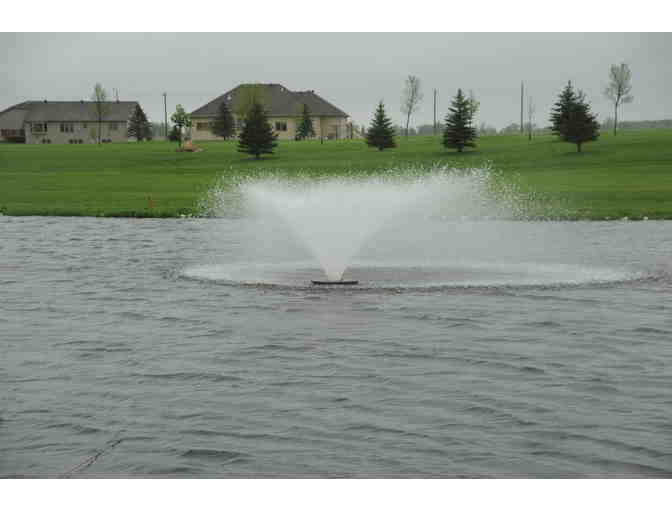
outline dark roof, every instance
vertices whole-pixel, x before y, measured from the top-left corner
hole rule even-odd
[[[319,116],[332,116],[345,117],[349,115],[311,91],[294,92],[279,84],[245,84],[240,85],[216,98],[205,105],[193,111],[191,115],[197,117],[210,117],[215,116],[221,103],[225,102],[231,111],[233,111],[237,96],[246,85],[251,85],[262,87],[262,94],[267,115],[272,116],[296,116],[301,113],[303,104],[307,105],[312,115]]]
[[[95,109],[95,103],[91,101],[27,101],[13,106],[0,113],[2,115],[16,109],[25,111],[24,122],[93,122],[97,120]],[[134,101],[109,101],[104,104],[109,108],[104,117],[104,121],[121,122],[127,121],[133,110],[138,103]]]

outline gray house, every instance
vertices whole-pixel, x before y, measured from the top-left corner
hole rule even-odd
[[[308,106],[316,136],[332,139],[348,138],[348,114],[341,110],[318,95],[313,90],[303,91],[291,91],[282,85],[278,84],[242,84],[214,99],[191,113],[192,126],[191,135],[194,140],[216,140],[220,138],[211,132],[211,128],[221,103],[225,102],[230,111],[234,114],[234,121],[238,127],[241,120],[235,115],[237,102],[245,93],[245,87],[251,86],[256,87],[268,116],[270,124],[280,139],[294,139],[303,109],[304,104]]]
[[[119,142],[128,140],[127,133],[128,120],[138,103],[134,101],[110,101],[102,103],[105,112],[100,123],[95,102],[87,101],[29,101],[20,103],[0,112],[0,140],[32,144],[47,143],[65,144],[70,143],[96,143],[98,139],[98,132],[100,128],[100,139],[106,142]]]

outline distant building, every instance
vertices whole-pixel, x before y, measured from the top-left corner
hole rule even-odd
[[[31,144],[50,143],[58,144],[77,143],[98,143],[98,121],[95,102],[87,101],[29,101],[20,103],[0,112],[0,140]],[[138,103],[134,101],[109,101],[104,103],[107,110],[101,123],[101,140],[108,142],[120,142],[128,140],[127,131],[128,119]]]
[[[317,138],[323,137],[327,139],[341,139],[350,137],[350,130],[347,120],[349,115],[319,96],[312,90],[306,91],[291,91],[279,84],[248,84],[258,87],[270,124],[280,139],[295,139],[304,104],[308,106],[314,129]],[[211,128],[221,103],[226,102],[227,106],[233,115],[236,127],[240,126],[241,121],[236,114],[236,101],[240,99],[241,91],[247,85],[239,85],[192,112],[191,117],[192,122],[191,135],[194,140],[215,140],[222,139],[212,133]]]

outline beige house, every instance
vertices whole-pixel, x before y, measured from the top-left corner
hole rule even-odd
[[[102,122],[98,122],[95,102],[87,101],[29,101],[12,106],[0,113],[0,140],[31,144],[49,143],[62,144],[97,143],[99,127],[101,140],[107,142],[128,142],[127,130],[129,118],[138,103],[134,101],[116,101],[103,103],[105,111]]]
[[[348,114],[336,107],[319,96],[313,91],[291,91],[279,84],[253,84],[258,91],[272,127],[277,134],[279,139],[294,139],[300,122],[304,103],[308,107],[311,117],[316,138],[335,139],[350,138],[350,126],[348,122]],[[221,103],[226,102],[227,106],[234,116],[235,125],[239,126],[241,121],[236,114],[236,106],[244,92],[244,88],[249,85],[239,85],[192,112],[191,117],[192,122],[191,137],[195,140],[222,140],[218,136],[212,133],[211,129]]]

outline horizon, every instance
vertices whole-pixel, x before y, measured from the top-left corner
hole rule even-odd
[[[625,62],[631,66],[634,102],[618,109],[621,122],[672,119],[672,99],[664,93],[672,86],[672,71],[666,63],[672,58],[672,34],[603,33],[383,33],[246,33],[224,34],[200,33],[97,33],[1,33],[0,44],[16,49],[0,57],[0,65],[13,71],[0,87],[0,111],[24,101],[87,101],[96,82],[103,85],[112,99],[118,95],[120,101],[138,101],[152,122],[164,122],[163,92],[167,93],[168,117],[179,103],[190,113],[241,83],[278,83],[293,91],[310,90],[347,113],[355,124],[368,126],[380,99],[394,124],[404,125],[404,117],[400,110],[402,89],[407,75],[419,76],[424,97],[418,112],[411,117],[410,126],[433,124],[433,89],[437,89],[437,122],[442,122],[458,87],[468,94],[471,89],[482,104],[475,121],[501,129],[520,121],[520,85],[525,84],[525,120],[530,97],[536,110],[533,122],[541,128],[547,125],[551,106],[568,80],[585,93],[600,123],[613,116],[613,105],[602,93],[608,82],[609,65]],[[211,55],[214,48],[220,56],[213,66]],[[493,81],[492,74],[502,77]],[[175,69],[175,61],[183,63]]]

